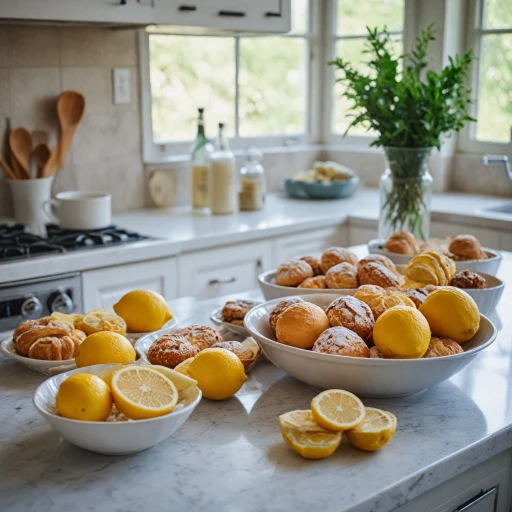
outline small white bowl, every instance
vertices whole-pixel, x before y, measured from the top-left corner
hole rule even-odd
[[[488,288],[482,289],[463,289],[463,291],[467,292],[475,301],[481,314],[485,316],[491,315],[495,310],[500,300],[504,290],[505,285],[503,281],[492,275],[490,275],[480,272],[475,272],[486,280]]]
[[[53,377],[41,384],[36,390],[33,401],[36,408],[45,419],[59,434],[70,442],[84,449],[103,454],[114,455],[121,455],[139,452],[147,449],[168,438],[185,422],[201,400],[201,391],[196,387],[182,400],[183,407],[163,416],[146,420],[115,422],[99,422],[74,420],[61,417],[54,412],[56,395],[60,385],[67,377],[79,373],[89,373],[97,375],[104,369],[114,365],[96,365],[73,370]]]
[[[260,345],[266,357],[275,365],[299,380],[320,389],[340,388],[348,390],[360,396],[369,397],[393,397],[406,395],[418,392],[443,382],[463,369],[483,350],[492,344],[496,337],[497,332],[495,326],[485,316],[481,316],[480,327],[474,338],[463,345],[464,353],[444,357],[420,359],[379,359],[339,356],[314,352],[277,343],[269,325],[269,315],[280,299],[276,299],[255,307],[245,316],[245,326]],[[334,300],[335,296],[326,294],[299,295],[304,300],[325,308]]]
[[[127,332],[124,336],[133,344],[142,337],[152,333],[148,332],[138,333]],[[173,329],[177,327],[178,323],[177,319],[174,317],[166,323],[162,328],[157,330],[153,332],[155,333],[160,332],[169,329]]]

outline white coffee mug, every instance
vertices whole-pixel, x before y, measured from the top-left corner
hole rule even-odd
[[[111,195],[103,192],[69,191],[56,194],[55,198],[47,201],[43,204],[43,210],[50,220],[59,224],[60,228],[74,230],[91,230],[104,228],[111,225]]]

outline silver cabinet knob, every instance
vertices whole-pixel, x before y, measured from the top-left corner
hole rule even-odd
[[[48,306],[51,312],[58,312],[68,314],[72,313],[74,309],[74,304],[71,298],[66,293],[62,292],[56,292],[49,297]]]
[[[21,316],[26,319],[35,319],[41,317],[43,307],[39,299],[34,296],[29,296],[23,303],[21,309]]]

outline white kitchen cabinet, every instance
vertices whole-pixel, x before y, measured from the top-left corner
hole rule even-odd
[[[159,293],[168,300],[177,298],[177,263],[175,257],[154,260],[87,271],[82,272],[83,307],[85,312],[97,308],[104,308],[109,309],[126,293],[135,289],[148,289]]]
[[[257,275],[263,271],[270,269],[272,264],[272,241],[261,241],[244,243],[223,247],[180,254],[178,258],[179,284],[179,297],[192,296],[198,299],[205,299],[254,289],[258,287]]]
[[[370,241],[378,237],[377,227],[373,228],[365,227],[354,225],[349,225],[348,230],[348,245],[352,246],[355,245],[366,244]]]

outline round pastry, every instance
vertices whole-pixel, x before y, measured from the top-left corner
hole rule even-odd
[[[310,256],[306,256],[299,258],[299,259],[304,261],[310,265],[312,267],[314,276],[317,276],[322,274],[320,259],[316,257]]]
[[[386,290],[380,286],[374,285],[361,285],[356,291],[353,296],[354,297],[368,304],[372,300],[386,293]]]
[[[320,334],[329,327],[329,321],[324,311],[320,307],[311,303],[301,302],[290,306],[278,317],[276,327],[276,338],[280,343],[304,349],[311,349]]]
[[[372,311],[368,305],[362,301],[352,296],[341,296],[330,304],[327,309],[326,313],[331,327],[342,326],[354,332],[362,339],[368,341],[371,337],[374,325],[374,320]]]
[[[321,259],[321,269],[324,274],[332,267],[340,263],[346,262],[352,265],[356,265],[358,260],[357,256],[351,251],[344,248],[336,247],[332,247],[323,252]]]
[[[350,263],[344,262],[333,266],[325,273],[325,282],[328,288],[335,289],[351,289],[358,288],[359,284],[359,281],[356,267]]]
[[[368,306],[369,306],[373,314],[375,321],[380,317],[380,315],[390,308],[401,305],[416,308],[415,303],[408,297],[404,295],[400,292],[396,293],[388,293],[369,302]]]
[[[289,307],[294,304],[305,302],[299,297],[289,297],[279,302],[270,314],[269,317],[269,323],[272,331],[275,335],[276,331],[276,327],[277,321],[280,315]]]
[[[238,356],[239,359],[243,360],[247,360],[253,358],[253,352],[249,349],[243,346],[241,342],[235,341],[223,341],[214,343],[213,348],[222,348],[228,350]]]
[[[307,262],[297,259],[291,259],[281,264],[278,268],[276,274],[276,284],[282,286],[295,287],[302,283],[306,279],[313,276],[313,269]]]
[[[176,333],[165,335],[155,341],[150,347],[147,354],[147,358],[151,364],[165,366],[173,368],[187,359],[195,356],[200,350],[189,342],[185,336]]]
[[[385,248],[390,252],[400,254],[409,255],[413,255],[419,253],[419,246],[415,236],[410,232],[406,230],[401,230],[392,234],[388,239],[385,244]]]
[[[314,277],[312,277],[307,279],[298,286],[298,288],[319,289],[323,289],[327,288],[326,281],[326,277],[322,275],[318,275]]]
[[[414,303],[418,309],[424,301],[429,292],[427,292],[424,288],[414,289],[407,288],[403,289],[397,289],[396,292],[406,296]]]
[[[374,346],[369,349],[369,357],[372,358],[380,358],[384,359],[386,358],[382,352],[375,346]]]
[[[362,267],[369,263],[377,263],[385,267],[396,275],[398,274],[395,264],[387,257],[383,255],[379,254],[370,254],[358,262],[357,267],[358,273]]]
[[[31,346],[29,350],[28,357],[41,360],[66,360],[74,357],[76,350],[86,337],[85,332],[78,330],[71,330],[68,334],[60,337],[54,336],[50,336],[37,339]]]
[[[470,270],[466,269],[455,274],[449,285],[459,288],[466,289],[483,289],[487,288],[487,284],[486,279],[474,272]]]
[[[432,336],[429,346],[426,352],[423,357],[426,358],[430,358],[446,356],[457,354],[464,352],[460,344],[453,340],[448,338]]]
[[[199,351],[209,348],[215,343],[223,340],[221,334],[215,329],[208,326],[192,325],[180,330],[175,333],[185,337],[191,344],[197,347]]]
[[[396,287],[400,287],[400,279],[389,269],[378,263],[370,262],[360,268],[359,274],[359,280],[361,285],[370,284],[379,286],[383,288]]]
[[[251,301],[238,299],[238,300],[225,302],[226,303],[222,310],[222,317],[223,321],[231,323],[237,325],[243,325],[243,320],[248,311],[254,307],[256,303]]]
[[[18,354],[28,357],[31,345],[41,338],[50,337],[59,337],[70,333],[72,329],[70,325],[57,321],[50,317],[45,317],[38,320],[26,322],[17,328],[13,334],[13,338]]]
[[[316,352],[342,356],[370,358],[370,352],[365,342],[354,332],[342,326],[332,327],[324,331],[317,339],[313,346],[312,351]]]
[[[473,235],[457,235],[451,242],[448,250],[456,256],[469,260],[474,260],[487,259],[487,254],[484,252],[480,243]]]

